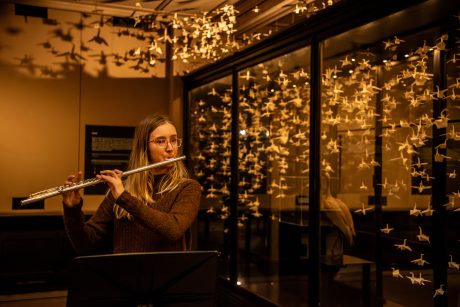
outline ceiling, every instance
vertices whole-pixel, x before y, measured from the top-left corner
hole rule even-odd
[[[237,20],[237,34],[246,33],[256,31],[261,32],[278,31],[292,24],[295,18],[292,13],[296,4],[300,0],[142,0],[57,0],[16,0],[12,2],[56,9],[121,17],[126,17],[135,15],[142,16],[140,15],[156,14],[164,16],[176,14],[182,16],[201,14],[205,12],[212,12],[227,5],[233,5],[237,12],[236,16]]]

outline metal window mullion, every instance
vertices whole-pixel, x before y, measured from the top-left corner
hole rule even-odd
[[[435,162],[436,147],[445,142],[447,128],[438,129],[436,125],[433,125],[432,132],[432,175],[434,178],[432,186],[432,198],[431,200],[433,212],[432,221],[432,245],[431,245],[433,256],[433,292],[443,284],[447,291],[448,287],[447,280],[447,250],[445,236],[445,220],[446,210],[443,204],[447,203],[446,174],[447,167],[445,158],[442,162]],[[445,51],[435,49],[433,57],[433,91],[446,88],[445,55]],[[447,103],[445,98],[439,98],[433,102],[433,118],[436,119],[440,117],[442,111],[446,109]],[[447,295],[439,295],[434,298],[433,306],[437,307],[444,307],[448,306]],[[438,148],[440,154],[446,155],[446,149]]]
[[[320,238],[321,234],[320,223],[320,138],[321,112],[321,104],[322,50],[322,46],[317,37],[313,37],[311,43],[311,78],[310,113],[310,131],[309,184],[309,246],[308,250],[309,260],[309,306],[320,306],[321,274],[321,253]]]
[[[238,179],[239,173],[238,169],[239,145],[239,120],[238,73],[237,69],[232,69],[232,103],[231,110],[232,114],[231,133],[231,154],[230,163],[231,171],[230,194],[230,217],[229,226],[230,237],[229,250],[230,261],[229,266],[230,277],[230,282],[234,287],[237,283],[238,271],[238,241],[237,243],[238,235],[238,223],[237,219],[238,209]]]

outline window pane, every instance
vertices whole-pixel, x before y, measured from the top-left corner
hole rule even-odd
[[[240,128],[239,145],[239,200],[238,215],[239,223],[240,281],[242,286],[281,305],[306,304],[307,300],[306,293],[307,248],[308,228],[308,164],[309,142],[310,48],[306,47],[239,72],[239,124]],[[290,295],[285,292],[286,287],[295,287],[299,291],[294,295]]]
[[[228,226],[229,208],[225,201],[229,198],[230,172],[231,112],[232,78],[228,76],[192,90],[190,94],[190,117],[191,121],[190,142],[191,162],[193,177],[199,181],[203,189],[201,204],[198,220],[198,250],[217,250],[228,256]],[[228,277],[228,269],[227,257],[223,256],[219,273]]]
[[[350,303],[359,298],[366,300],[366,280],[367,260],[372,262],[381,261],[383,273],[383,296],[386,301],[405,306],[433,304],[434,295],[433,284],[435,270],[442,271],[441,267],[434,267],[435,253],[441,255],[445,252],[452,256],[454,268],[459,260],[458,245],[458,232],[453,211],[458,205],[455,201],[459,185],[456,177],[459,155],[456,135],[459,106],[457,80],[459,73],[454,55],[458,52],[458,44],[454,44],[455,38],[449,37],[442,27],[420,27],[422,24],[403,22],[408,14],[417,14],[417,8],[411,8],[412,12],[400,12],[324,41],[322,92],[321,163],[322,171],[323,219],[333,225],[338,238],[334,245],[327,244],[335,237],[327,238],[324,224],[322,231],[326,238],[324,262],[331,273],[326,272],[322,302],[333,305],[346,301]],[[445,163],[447,168],[445,191],[450,210],[445,214],[443,209],[433,211],[433,187],[438,184],[433,174],[433,160],[436,168]],[[436,225],[445,231],[447,250],[434,250],[433,243],[435,214],[439,214]],[[440,87],[436,78],[435,59],[437,54],[444,54],[446,58],[446,75],[439,75],[438,80],[447,79],[447,87]],[[449,304],[456,305],[458,290],[454,285],[455,269],[450,269],[449,276],[452,286],[449,290]],[[376,212],[375,202],[381,196],[382,211]],[[346,204],[345,213],[340,208],[337,203]],[[350,287],[357,293],[350,296]],[[440,114],[433,114],[438,106]],[[435,133],[439,139],[432,141]],[[354,227],[357,236],[352,235]]]

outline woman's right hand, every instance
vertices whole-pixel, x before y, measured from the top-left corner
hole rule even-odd
[[[68,192],[62,193],[64,206],[68,208],[73,208],[79,205],[81,201],[81,196],[79,190],[74,190]],[[77,182],[81,181],[82,176],[82,172],[80,170],[77,175],[72,175],[68,176],[66,182],[65,180],[65,185],[71,185]]]

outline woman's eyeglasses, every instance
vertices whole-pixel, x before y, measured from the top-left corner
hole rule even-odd
[[[172,147],[181,147],[182,143],[182,139],[181,138],[177,138],[169,139],[163,137],[159,137],[148,142],[150,143],[154,143],[158,146],[162,148],[166,148],[168,143],[171,144]]]

